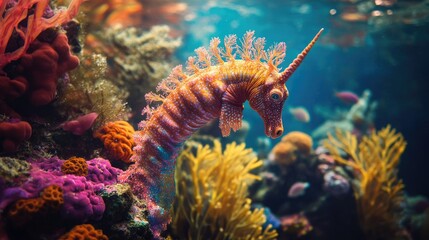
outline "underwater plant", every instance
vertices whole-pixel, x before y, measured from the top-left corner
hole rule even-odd
[[[60,88],[59,99],[55,102],[55,106],[60,115],[72,119],[83,114],[88,114],[94,112],[98,114],[92,127],[95,130],[110,122],[121,120],[128,120],[128,115],[130,111],[126,103],[127,92],[120,88],[110,81],[106,79],[107,62],[105,57],[100,54],[90,54],[81,56],[81,63],[78,69],[74,70],[70,74],[71,81]]]
[[[265,39],[261,38],[254,39],[254,31],[248,31],[243,37],[241,46],[237,46],[237,39],[235,35],[226,36],[224,43],[224,49],[219,46],[220,42],[219,38],[214,38],[210,45],[210,53],[206,48],[202,47],[195,50],[199,57],[189,57],[187,67],[188,73],[183,72],[181,65],[175,67],[170,75],[157,86],[158,94],[150,93],[146,95],[146,99],[149,103],[156,102],[160,103],[157,108],[147,106],[143,112],[147,116],[147,120],[140,123],[141,130],[137,132],[133,158],[136,163],[120,176],[121,180],[128,183],[132,186],[134,193],[147,202],[149,210],[154,218],[150,219],[154,233],[159,231],[168,221],[168,214],[164,209],[170,208],[174,193],[174,171],[175,159],[184,141],[197,130],[213,119],[220,118],[219,126],[223,136],[228,136],[232,128],[235,132],[241,127],[243,114],[243,103],[248,100],[252,108],[259,113],[264,122],[266,135],[273,138],[281,136],[283,132],[281,116],[283,105],[289,94],[285,83],[301,63],[321,34],[321,29],[307,46],[284,71],[280,72],[278,66],[282,63],[285,56],[286,45],[282,42],[264,51]]]
[[[397,133],[389,125],[383,129],[366,136],[365,135],[359,143],[356,136],[349,132],[342,132],[338,129],[335,137],[329,134],[328,139],[324,141],[324,145],[337,163],[353,168],[352,172],[356,181],[352,185],[356,202],[361,227],[368,239],[398,239],[403,232],[400,224],[400,220],[402,216],[402,210],[401,206],[404,196],[403,191],[404,185],[397,175],[397,169],[401,154],[405,151],[406,143],[401,133]],[[347,156],[342,155],[343,151]]]
[[[189,147],[181,153],[177,160],[176,175],[176,196],[173,211],[172,226],[176,235],[181,239],[259,239],[275,239],[277,234],[270,224],[266,228],[262,227],[266,221],[263,208],[251,210],[251,201],[248,197],[248,187],[254,180],[260,180],[260,177],[251,173],[251,171],[263,165],[262,161],[258,160],[251,149],[246,149],[244,144],[237,145],[235,142],[228,144],[223,152],[220,141],[216,140],[213,147],[198,145],[195,155]]]

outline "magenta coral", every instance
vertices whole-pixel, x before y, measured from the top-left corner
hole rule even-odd
[[[110,162],[106,160],[98,158],[87,161],[88,165],[88,173],[87,177],[71,175],[63,175],[61,168],[63,161],[55,157],[48,159],[39,159],[31,161],[32,166],[31,177],[22,186],[5,189],[0,196],[0,210],[4,209],[11,203],[19,199],[25,199],[37,197],[40,191],[46,187],[52,185],[58,185],[63,191],[64,203],[60,209],[60,215],[65,220],[77,222],[81,222],[89,220],[97,220],[101,218],[105,209],[104,203],[101,197],[96,194],[97,191],[101,190],[103,186],[116,183],[116,176],[121,170],[111,167]]]

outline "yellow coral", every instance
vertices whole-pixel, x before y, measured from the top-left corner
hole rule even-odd
[[[131,163],[131,156],[133,152],[134,141],[133,136],[135,132],[132,126],[128,122],[124,121],[116,121],[108,123],[102,127],[94,133],[94,137],[99,138],[104,144],[109,156],[117,160],[120,160],[127,163]]]
[[[71,174],[79,176],[84,176],[88,175],[88,166],[86,160],[82,158],[76,157],[71,157],[63,163],[61,167],[61,171],[65,174]]]
[[[354,178],[357,180],[353,186],[361,226],[368,239],[396,239],[401,232],[401,228],[399,224],[401,216],[401,204],[403,200],[403,182],[397,178],[397,168],[401,155],[405,149],[406,143],[401,134],[394,132],[396,131],[389,126],[377,132],[372,133],[370,136],[365,136],[359,144],[356,137],[348,132],[342,133],[337,129],[336,138],[329,134],[329,140],[324,142],[324,146],[329,150],[336,162],[351,167],[353,170]],[[343,151],[347,156],[343,157],[340,151]]]
[[[176,197],[173,212],[172,226],[179,239],[275,239],[277,232],[271,228],[271,224],[265,229],[261,226],[267,221],[262,209],[251,210],[251,200],[247,198],[249,185],[255,180],[259,180],[258,176],[249,172],[261,166],[262,162],[257,159],[251,149],[246,149],[244,144],[237,145],[235,142],[227,146],[223,154],[220,142],[215,140],[213,150],[206,146],[199,145],[194,155],[190,149],[183,151],[177,160],[176,175]]]
[[[61,240],[78,240],[76,239],[83,240],[108,240],[107,236],[103,234],[102,230],[95,229],[91,224],[81,224],[83,225],[78,225],[76,226],[67,233],[63,235],[58,239]]]

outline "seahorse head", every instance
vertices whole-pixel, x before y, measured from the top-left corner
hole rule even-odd
[[[323,29],[321,29],[307,46],[293,61],[284,71],[280,73],[276,71],[271,72],[264,80],[261,85],[252,91],[249,98],[249,105],[260,115],[264,122],[265,129],[265,133],[268,137],[275,138],[279,137],[283,134],[282,111],[284,104],[289,95],[288,89],[286,88],[285,83],[297,68],[313,46],[319,37]]]
[[[265,129],[265,133],[268,137],[275,138],[279,137],[283,134],[282,111],[284,104],[289,95],[288,89],[286,88],[285,84],[278,80],[280,76],[270,76],[263,85],[253,91],[253,94],[250,95],[249,102],[250,106],[260,115],[264,122]]]

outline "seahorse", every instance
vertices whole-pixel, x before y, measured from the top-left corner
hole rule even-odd
[[[279,66],[284,60],[287,45],[283,42],[264,50],[265,38],[254,38],[254,31],[247,31],[241,40],[241,45],[237,45],[237,37],[233,35],[226,36],[224,40],[224,47],[220,47],[220,39],[215,37],[211,40],[209,49],[202,47],[195,50],[197,57],[188,57],[186,72],[181,65],[175,67],[169,76],[160,83],[157,88],[159,94],[149,93],[145,96],[148,103],[158,102],[158,108],[146,106],[142,113],[147,115],[147,119],[139,124],[140,129],[137,133],[133,159],[135,163],[119,178],[131,185],[134,193],[145,200],[151,215],[149,219],[153,231],[158,232],[168,221],[166,210],[170,208],[174,194],[174,172],[175,160],[181,148],[183,142],[198,129],[215,118],[219,118],[219,126],[223,136],[228,136],[232,130],[236,131],[241,127],[243,115],[244,103],[248,99],[250,107],[258,113],[264,122],[265,133],[268,137],[276,138],[282,135],[283,127],[281,115],[284,103],[289,95],[285,83],[301,63],[319,37],[323,29],[321,29],[312,40],[284,71],[280,72]]]

